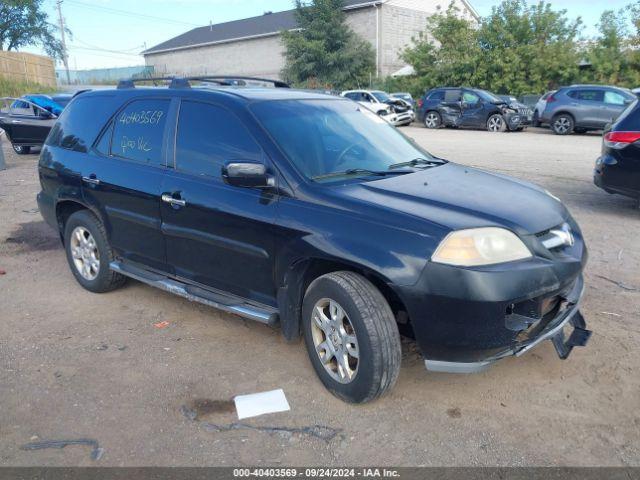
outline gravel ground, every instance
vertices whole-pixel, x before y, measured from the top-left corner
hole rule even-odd
[[[555,136],[538,128],[522,133],[490,134],[484,131],[438,130],[410,127],[402,130],[440,157],[534,181],[563,199],[582,227],[592,254],[586,272],[586,293],[582,310],[594,334],[588,348],[576,349],[567,361],[560,361],[549,341],[523,357],[507,359],[485,373],[467,376],[427,373],[413,343],[404,342],[402,371],[396,389],[383,399],[364,406],[347,405],[327,393],[314,375],[302,344],[287,344],[275,330],[187,301],[132,281],[118,291],[97,296],[84,290],[73,280],[56,234],[42,222],[35,201],[38,185],[35,155],[17,157],[3,141],[8,170],[0,172],[0,269],[7,271],[0,278],[0,465],[96,465],[107,466],[184,465],[425,465],[640,465],[640,241],[640,213],[631,200],[606,194],[592,184],[591,171],[601,143],[598,135]],[[228,401],[235,395],[284,388],[292,411],[249,419],[246,424],[261,427],[298,427],[325,426],[332,439],[318,438],[316,429],[291,433],[250,429],[215,431],[213,425],[227,425],[237,420]],[[20,446],[32,441],[92,438],[105,450],[100,460],[91,460],[89,447],[24,451]],[[183,405],[195,407],[199,417],[191,420],[180,411]],[[168,321],[167,328],[155,328],[154,323]]]

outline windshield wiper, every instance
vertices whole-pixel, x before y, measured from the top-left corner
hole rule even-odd
[[[436,165],[440,165],[444,163],[442,160],[433,158],[428,160],[423,158],[415,158],[415,159],[405,162],[396,163],[389,166],[389,170],[393,169],[407,166],[412,167],[419,165],[428,165],[432,166]]]
[[[319,179],[324,179],[333,177],[338,176],[360,174],[372,175],[377,176],[383,176],[397,174],[412,173],[409,171],[396,171],[398,172],[380,171],[372,170],[360,168],[353,168],[342,171],[338,171],[312,177],[314,180]]]

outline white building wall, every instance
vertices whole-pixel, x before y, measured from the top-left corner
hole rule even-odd
[[[154,66],[157,75],[172,74],[180,75],[231,74],[272,78],[280,78],[280,72],[284,65],[283,47],[278,34],[256,38],[241,40],[199,47],[191,47],[173,51],[148,54],[144,57],[146,64]],[[347,24],[360,36],[371,43],[377,54],[377,67],[379,75],[386,76],[402,68],[405,64],[400,58],[401,51],[412,43],[412,38],[425,30],[427,17],[437,12],[439,8],[446,9],[450,0],[389,0],[379,6],[374,6],[351,10],[347,10]],[[470,19],[474,18],[472,13],[466,6],[463,0],[455,0],[463,15]]]
[[[145,56],[145,64],[154,66],[156,75],[173,74],[177,75],[230,74],[271,78],[277,79],[284,64],[283,49],[280,36],[276,34],[271,36],[230,42],[158,53],[149,54]]]

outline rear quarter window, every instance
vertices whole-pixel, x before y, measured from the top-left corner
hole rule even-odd
[[[104,95],[79,97],[73,100],[63,112],[58,119],[48,136],[45,143],[50,146],[57,147],[79,152],[87,152],[104,126],[118,107],[115,95]]]
[[[429,100],[441,101],[444,100],[445,95],[444,91],[434,91],[436,92],[432,92],[428,97],[428,101]]]
[[[159,166],[163,164],[162,147],[170,103],[170,99],[139,99],[128,103],[117,115],[113,122],[113,127],[110,154],[140,163]]]

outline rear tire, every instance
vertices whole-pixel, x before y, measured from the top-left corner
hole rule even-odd
[[[64,233],[64,243],[68,262],[73,274],[82,287],[94,293],[103,293],[116,289],[124,284],[127,278],[111,270],[109,266],[114,259],[114,254],[108,242],[105,228],[97,217],[88,210],[80,210],[71,215],[66,223]]]
[[[26,155],[30,153],[31,151],[31,147],[29,146],[21,146],[12,144],[13,150],[19,155]]]
[[[570,114],[559,114],[554,116],[551,122],[551,128],[554,134],[559,135],[568,135],[572,133],[574,129],[575,123],[573,118]]]
[[[442,127],[442,120],[441,116],[438,112],[434,111],[428,111],[425,115],[424,120],[424,124],[426,128],[432,129],[436,129]]]
[[[352,403],[365,403],[381,396],[395,385],[399,373],[401,358],[401,344],[397,325],[392,311],[384,297],[374,285],[359,274],[347,271],[340,271],[323,275],[312,282],[306,292],[303,303],[302,316],[302,325],[305,342],[311,362],[320,380],[329,391],[343,400]]]

